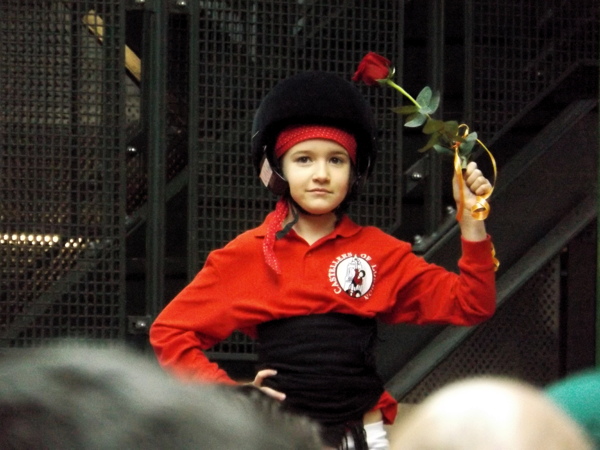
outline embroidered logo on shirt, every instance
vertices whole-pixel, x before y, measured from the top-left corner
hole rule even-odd
[[[336,294],[343,292],[354,298],[362,298],[366,300],[371,296],[373,284],[376,276],[376,272],[375,267],[370,264],[371,257],[365,254],[358,255],[350,253],[346,253],[337,257],[331,264],[329,270],[329,279],[333,287]]]

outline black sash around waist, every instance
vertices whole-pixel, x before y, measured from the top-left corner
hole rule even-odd
[[[277,369],[277,375],[266,378],[263,384],[286,394],[285,406],[291,410],[309,416],[326,427],[358,422],[362,423],[363,415],[375,405],[383,392],[383,383],[376,371],[374,353],[376,338],[376,321],[372,319],[337,313],[301,316],[265,322],[257,327],[259,369]]]

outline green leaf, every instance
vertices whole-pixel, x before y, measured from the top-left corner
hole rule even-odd
[[[444,128],[444,122],[440,120],[436,120],[429,118],[428,118],[424,127],[422,131],[426,134],[430,134],[435,132],[439,132],[443,130]]]
[[[459,155],[467,159],[471,154],[474,147],[477,142],[477,132],[467,134],[464,138],[457,139],[455,140],[461,142],[459,149]]]
[[[440,136],[439,133],[433,133],[432,135],[426,144],[426,145],[417,150],[419,151],[418,152],[422,153],[432,148],[437,144],[438,144]]]
[[[421,107],[419,111],[420,112],[424,114],[433,114],[437,109],[439,105],[440,99],[439,93],[436,93],[430,98],[429,103],[425,105],[421,105]]]
[[[456,142],[461,142],[464,140],[458,134],[458,122],[454,121],[445,121],[444,124],[443,130],[440,131],[448,145],[448,146],[452,146]]]
[[[426,116],[422,114],[417,112],[408,116],[404,125],[407,127],[411,127],[412,128],[421,126],[425,122],[427,118]]]
[[[460,157],[461,163],[461,167],[462,169],[466,169],[468,164],[468,158],[464,157]]]
[[[454,137],[452,138],[458,137],[458,134],[459,126],[457,121],[447,121],[445,122],[444,123],[444,134],[445,134],[449,137]]]
[[[429,105],[432,97],[432,91],[430,87],[426,86],[425,86],[418,95],[416,99],[416,102],[423,108]]]
[[[451,156],[454,155],[454,152],[450,149],[437,144],[433,146],[433,147],[436,152],[440,154],[449,155]]]
[[[473,133],[470,133],[466,136],[465,141],[472,141],[476,142],[478,138],[477,133],[475,132],[471,132]]]
[[[430,111],[428,114],[433,114],[438,109],[440,102],[440,94],[439,92],[435,92],[430,101],[428,105],[428,107]]]
[[[467,136],[464,142],[460,144],[459,149],[459,153],[462,155],[469,155],[474,147],[476,142],[476,140],[469,140]]]
[[[405,115],[410,114],[412,114],[417,112],[421,109],[417,106],[415,105],[403,105],[405,106],[391,108],[394,113]]]

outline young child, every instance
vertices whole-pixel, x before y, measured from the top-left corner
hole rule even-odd
[[[242,234],[221,249],[213,251],[194,280],[175,297],[158,316],[150,329],[150,339],[161,365],[185,377],[205,381],[235,383],[217,364],[209,361],[203,352],[238,330],[258,339],[259,370],[253,384],[278,399],[291,410],[307,415],[322,424],[324,440],[333,448],[387,448],[388,444],[383,424],[393,423],[398,403],[384,390],[382,380],[377,376],[374,358],[376,321],[473,325],[490,317],[495,309],[495,277],[491,243],[483,222],[472,218],[469,212],[476,196],[486,193],[492,186],[472,162],[464,173],[464,183],[453,182],[454,198],[466,208],[460,223],[463,253],[459,263],[460,275],[424,261],[411,251],[411,246],[374,227],[358,226],[343,212],[370,173],[376,157],[376,129],[371,109],[354,85],[334,75],[321,72],[306,72],[283,80],[263,100],[254,118],[252,143],[253,161],[265,185],[280,197],[275,209],[260,226]],[[464,200],[459,202],[461,186]]]

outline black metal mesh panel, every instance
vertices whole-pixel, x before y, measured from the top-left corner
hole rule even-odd
[[[215,246],[226,242],[243,230],[258,224],[273,205],[274,199],[267,194],[251,167],[249,146],[252,116],[261,99],[279,80],[302,70],[315,69],[331,71],[349,79],[364,54],[371,49],[392,57],[401,54],[399,38],[401,31],[400,7],[393,2],[370,3],[368,8],[360,2],[305,2],[269,1],[257,2],[233,1],[226,4],[217,3],[203,11],[200,35],[202,60],[199,91],[202,107],[200,122],[201,152],[200,194],[201,199],[199,232],[201,236],[203,256]],[[372,96],[374,109],[382,115],[377,120],[382,130],[381,142],[383,146],[377,172],[370,181],[369,192],[377,192],[358,206],[354,215],[358,220],[373,222],[386,229],[397,219],[399,203],[399,153],[396,149],[396,120],[387,107],[397,104],[398,99],[391,91],[364,91]]]
[[[126,211],[127,215],[130,216],[143,205],[147,202],[147,175],[148,169],[146,156],[144,135],[141,126],[141,97],[140,80],[133,77],[127,77],[125,85],[126,131],[126,140],[127,144],[126,153],[126,174],[127,172]],[[140,55],[135,54],[138,59]]]
[[[121,140],[119,131],[121,114],[122,45],[119,1],[83,2],[3,0],[0,6],[0,147],[0,196],[2,200],[0,217],[0,347],[15,347],[36,345],[55,337],[69,337],[114,339],[122,336],[123,312],[123,235],[121,221]],[[90,13],[94,17],[95,35],[83,21]]]
[[[499,309],[494,317],[481,326],[456,350],[451,354],[401,400],[405,402],[414,403],[422,401],[426,396],[450,382],[466,377],[478,375],[497,375],[513,377],[541,386],[560,377],[560,259],[557,255],[518,292]]]
[[[485,0],[473,0],[474,33],[473,42],[473,99],[473,113],[475,126],[486,135],[492,136],[521,112],[528,109],[534,100],[539,100],[541,94],[555,84],[578,64],[590,63],[597,64],[599,19],[598,2],[594,0],[563,1],[559,0],[513,0],[492,2]],[[571,92],[576,97],[578,92]]]
[[[198,229],[202,262],[210,250],[225,243],[244,230],[258,225],[274,205],[274,200],[258,180],[250,161],[250,133],[253,114],[263,96],[280,80],[303,70],[316,69],[336,73],[349,80],[366,52],[375,51],[401,62],[402,2],[318,1],[305,2],[236,0],[228,2],[205,2],[202,12],[199,37],[201,57],[199,94],[201,106],[199,122],[200,148],[199,196],[200,200]],[[364,89],[374,108],[381,131],[380,141],[382,145],[375,173],[370,179],[364,197],[352,207],[351,215],[357,222],[373,224],[388,230],[399,220],[401,200],[401,158],[397,136],[398,119],[388,109],[400,102],[398,95],[390,90]],[[232,347],[226,342],[216,350],[228,354]],[[247,349],[236,345],[235,352],[243,354],[252,350],[249,343]]]
[[[577,80],[592,81],[593,85],[577,84],[565,89],[562,83],[583,66],[598,64],[599,22],[597,0],[566,1],[516,0],[500,1],[472,0],[473,40],[472,44],[473,56],[472,66],[473,126],[487,141],[507,130],[519,132],[519,120],[550,96],[558,104],[583,97],[588,98],[596,93],[597,75],[590,77],[573,77]],[[518,292],[502,306],[493,318],[478,327],[471,336],[401,400],[409,403],[421,401],[430,393],[451,381],[469,376],[490,374],[514,377],[542,386],[560,377],[562,368],[561,327],[561,292],[560,257],[556,256]],[[506,153],[517,150],[500,148],[495,155],[506,161]],[[531,138],[537,130],[531,129],[526,132]],[[542,116],[538,119],[542,126],[546,125]]]
[[[188,91],[188,16],[183,14],[170,14],[168,20],[167,51],[167,97],[166,102],[167,138],[165,163],[166,167],[166,181],[169,182],[181,175],[187,164],[187,153],[188,111],[187,107]],[[141,80],[129,71],[126,82],[127,92],[127,167],[127,214],[132,215],[147,203],[148,197],[148,166],[146,146],[148,131],[143,129],[141,122]],[[143,37],[141,15],[137,21],[132,21],[129,26],[136,29],[131,32],[133,45],[128,48],[132,59],[143,62],[144,56],[140,48]]]

